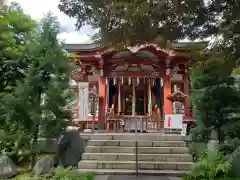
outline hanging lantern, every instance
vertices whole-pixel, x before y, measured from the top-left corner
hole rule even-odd
[[[129,76],[128,80],[128,84],[131,85],[131,78]]]
[[[124,84],[124,79],[122,75],[121,79],[121,83]]]
[[[114,85],[116,85],[116,76],[114,79]]]
[[[140,79],[141,78],[137,77],[137,85],[139,85],[140,81]]]

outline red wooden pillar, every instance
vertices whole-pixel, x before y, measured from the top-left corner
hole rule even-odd
[[[101,76],[100,76],[98,81],[99,87],[99,121],[102,127],[103,127],[104,124],[105,126],[105,112],[106,96],[106,81],[105,77]]]
[[[164,103],[163,107],[164,106],[163,108],[164,112],[164,116],[167,114],[172,114],[172,102],[167,98],[171,93],[171,80],[170,75],[165,75],[163,79],[164,79],[163,88]],[[164,119],[164,117],[162,118]]]
[[[186,72],[183,76],[184,84],[184,94],[188,96],[185,98],[184,105],[185,116],[188,117],[190,116],[190,112],[189,111],[190,107],[189,96],[189,78],[187,73]]]

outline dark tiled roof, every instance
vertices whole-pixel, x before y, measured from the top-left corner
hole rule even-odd
[[[98,50],[104,47],[102,46],[101,46],[94,44],[64,44],[63,46],[65,50],[70,51],[87,51]],[[193,46],[198,48],[202,48],[206,47],[206,46],[208,42],[178,42],[180,43],[176,43],[172,45],[173,47],[173,49],[182,49],[189,48],[193,47]]]
[[[69,51],[84,50],[88,51],[89,49],[89,51],[94,50],[100,49],[102,47],[95,44],[64,44],[63,46],[65,50]]]

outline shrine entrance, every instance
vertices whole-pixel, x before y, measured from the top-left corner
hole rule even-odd
[[[136,110],[135,108],[136,115],[146,115],[146,104],[144,98],[145,92],[140,90],[136,90],[136,100],[135,98],[136,104]],[[130,87],[126,87],[127,91],[126,89],[123,93],[124,94],[123,101],[124,101],[123,105],[124,105],[123,109],[123,113],[126,115],[132,115],[132,95],[133,95],[131,90]]]

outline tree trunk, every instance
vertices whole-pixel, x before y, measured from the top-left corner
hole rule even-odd
[[[40,121],[42,114],[40,107],[41,105],[41,96],[42,92],[41,88],[38,87],[36,91],[36,96],[34,102],[35,107],[35,111],[37,118],[35,119],[34,120],[36,124],[34,124],[33,129],[34,127],[32,137],[32,151],[33,149],[30,165],[31,169],[33,169],[35,165],[37,156],[38,141],[39,129]]]
[[[32,154],[30,168],[33,169],[36,163],[37,153],[38,138],[39,128],[38,130],[39,126],[38,125],[34,128],[36,128],[34,134],[33,133],[32,146],[33,152]]]

